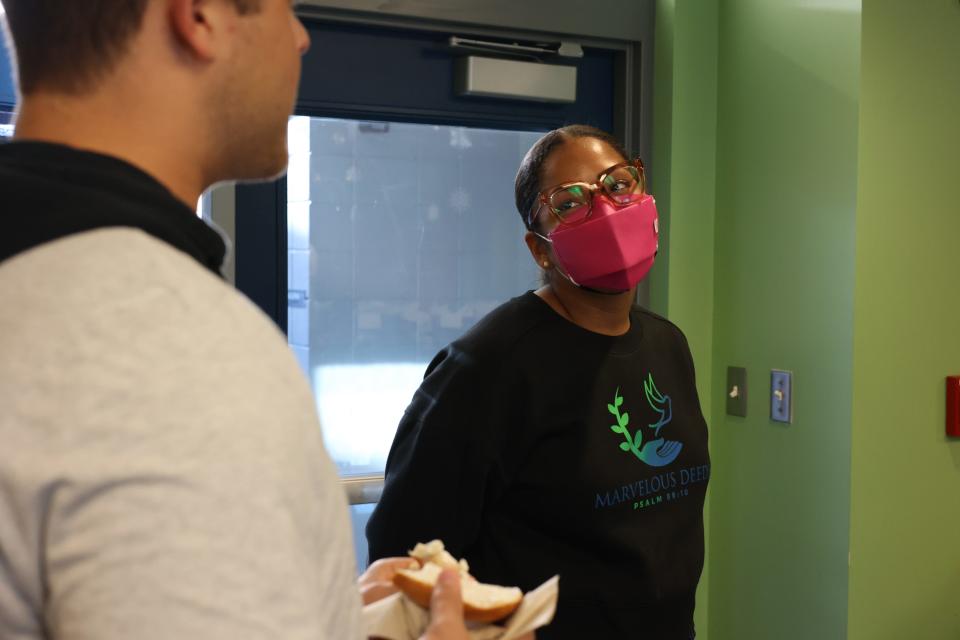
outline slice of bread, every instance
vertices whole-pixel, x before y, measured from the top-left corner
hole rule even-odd
[[[433,540],[427,543],[418,543],[413,550],[409,551],[409,555],[420,563],[421,566],[429,562],[435,563],[443,568],[457,569],[462,573],[469,573],[469,565],[465,559],[456,560],[445,548],[443,542],[439,540]]]
[[[519,588],[485,584],[478,582],[470,575],[461,570],[461,586],[464,609],[464,617],[467,621],[485,623],[501,620],[514,612],[523,598],[523,593]],[[399,570],[394,578],[395,585],[408,597],[422,607],[429,608],[432,592],[443,569],[439,564],[429,561],[417,570]]]

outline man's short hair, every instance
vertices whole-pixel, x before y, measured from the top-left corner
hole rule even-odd
[[[131,40],[141,27],[148,0],[1,0],[6,10],[6,18],[17,62],[18,77],[21,94],[28,95],[40,89],[71,93],[83,93],[109,72],[126,51]],[[243,14],[259,9],[260,0],[231,0]]]

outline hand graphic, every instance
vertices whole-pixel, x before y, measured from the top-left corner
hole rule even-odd
[[[644,462],[653,467],[660,467],[668,465],[676,459],[680,452],[683,446],[680,442],[674,441],[665,441],[663,437],[646,443],[641,449],[638,457]]]

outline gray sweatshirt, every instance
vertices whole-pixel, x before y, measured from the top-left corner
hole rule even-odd
[[[322,442],[311,392],[279,331],[258,309],[188,255],[135,229],[108,228],[71,235],[39,246],[0,263],[0,637],[4,640],[73,640],[150,639],[360,638],[360,601],[353,583],[355,569],[345,498]]]

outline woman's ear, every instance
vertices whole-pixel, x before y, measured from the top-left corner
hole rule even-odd
[[[549,248],[544,240],[531,231],[527,231],[524,237],[524,239],[532,256],[539,267],[543,269],[549,269],[552,265]]]

